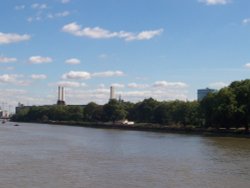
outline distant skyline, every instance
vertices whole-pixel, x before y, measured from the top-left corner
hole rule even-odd
[[[102,0],[10,0],[12,1],[0,1],[0,12],[1,16],[0,25],[0,106],[7,104],[13,108],[20,102],[26,105],[55,104],[57,99],[57,85],[65,86],[66,100],[67,104],[86,104],[91,101],[101,104],[107,103],[109,96],[110,86],[115,86],[116,97],[120,96],[126,101],[136,102],[151,97],[160,100],[195,100],[197,96],[197,89],[209,87],[219,89],[231,83],[232,81],[250,78],[250,0],[244,0]]]

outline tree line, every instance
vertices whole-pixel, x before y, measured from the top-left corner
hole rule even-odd
[[[224,128],[228,129],[233,127],[235,128],[244,127],[248,132],[250,120],[250,79],[232,82],[228,87],[225,87],[214,93],[209,93],[202,101],[182,101],[178,100],[172,101],[158,101],[152,98],[146,99],[140,102],[135,103],[120,101],[114,99],[110,100],[107,104],[99,105],[93,102],[88,103],[86,106],[62,106],[58,105],[46,106],[33,106],[29,108],[24,108],[17,113],[12,118],[13,121],[37,122],[58,121],[71,121],[94,122],[113,122],[124,119],[128,119],[137,123],[152,123],[164,125],[177,125],[184,126],[191,125],[197,127],[202,127],[206,128],[210,127],[218,129],[220,128]]]

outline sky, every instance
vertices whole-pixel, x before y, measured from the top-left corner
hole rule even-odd
[[[107,103],[109,99],[109,87],[114,85],[116,97],[120,96],[125,101],[137,102],[150,97],[160,101],[167,100],[197,100],[197,89],[209,87],[210,88],[219,89],[228,85],[233,81],[238,80],[249,79],[250,72],[250,0],[104,0],[0,0],[0,107],[14,109],[18,102],[28,105],[56,104],[57,98],[57,86],[65,86],[65,99],[67,104],[86,104],[91,101],[101,104]]]

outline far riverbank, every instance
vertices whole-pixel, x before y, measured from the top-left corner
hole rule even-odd
[[[70,126],[85,127],[93,128],[108,129],[132,130],[141,131],[163,132],[169,133],[188,134],[194,134],[206,136],[230,137],[250,138],[250,133],[245,133],[245,132],[244,128],[237,129],[235,128],[227,129],[219,128],[221,129],[209,128],[205,128],[190,126],[168,125],[164,125],[148,123],[136,123],[132,125],[123,124],[117,123],[92,122],[88,122],[68,121],[48,121],[44,122],[32,122],[35,123],[40,123],[58,125]]]

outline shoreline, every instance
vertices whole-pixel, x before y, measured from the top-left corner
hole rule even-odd
[[[48,121],[44,122],[19,122],[22,123],[37,123],[55,125],[71,126],[80,127],[94,128],[103,129],[112,129],[142,131],[155,132],[166,133],[185,134],[189,134],[205,136],[218,137],[233,137],[246,138],[250,138],[250,133],[245,134],[244,130],[240,129],[230,129],[228,130],[224,129],[206,128],[208,129],[202,128],[197,128],[190,126],[182,127],[184,126],[170,126],[157,124],[145,123],[136,123],[132,125],[122,124],[113,123],[93,122],[85,122],[65,121]]]

